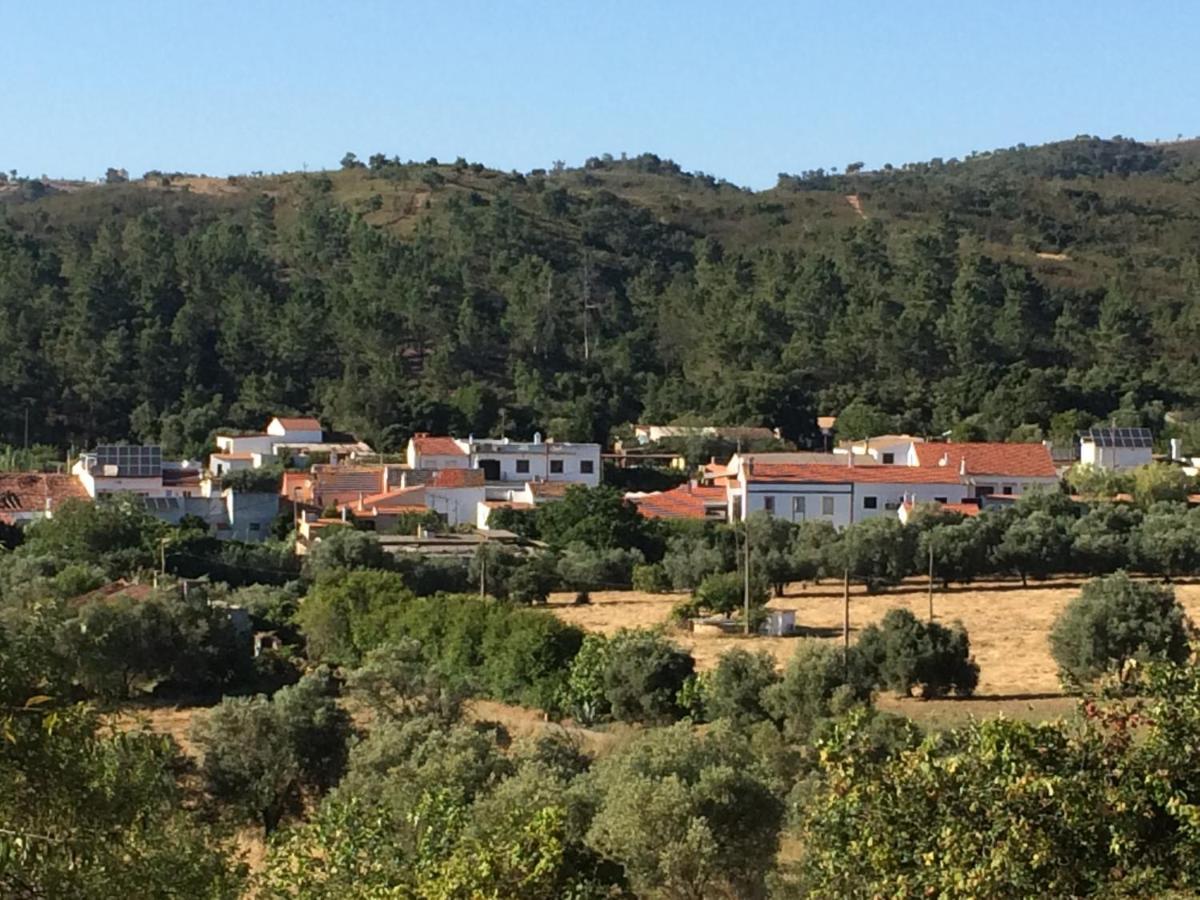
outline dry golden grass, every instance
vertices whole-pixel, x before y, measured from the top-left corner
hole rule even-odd
[[[1015,718],[1049,719],[1071,711],[1075,702],[1062,694],[1047,638],[1058,613],[1079,591],[1079,579],[1063,578],[1023,586],[1017,581],[994,581],[934,590],[934,611],[939,622],[961,621],[968,631],[974,656],[980,667],[980,681],[975,699],[934,701],[881,697],[879,706],[917,718],[929,724],[950,724],[971,715],[986,716],[1002,713]],[[783,666],[803,636],[840,643],[843,615],[842,585],[827,581],[819,585],[791,584],[782,598],[771,599],[770,608],[795,609],[799,636],[783,638],[674,632],[673,639],[692,653],[700,670],[712,668],[723,653],[734,647],[768,651]],[[671,607],[681,599],[681,595],[619,591],[592,593],[590,605],[572,606],[573,595],[553,595],[550,607],[557,616],[587,630],[610,634],[624,627],[650,627],[667,623]],[[851,641],[864,626],[877,621],[892,607],[906,607],[923,619],[928,613],[927,587],[917,578],[891,590],[870,596],[859,585],[851,588]],[[1176,584],[1176,596],[1194,620],[1200,621],[1200,584]]]

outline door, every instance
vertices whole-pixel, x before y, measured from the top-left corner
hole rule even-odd
[[[501,481],[501,465],[499,460],[479,460],[479,468],[483,470],[486,481]]]

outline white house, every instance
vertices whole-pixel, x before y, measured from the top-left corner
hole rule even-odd
[[[324,434],[321,424],[316,418],[308,417],[291,418],[287,417],[272,417],[266,429],[266,434],[279,439],[281,443],[296,444],[319,444],[323,442]]]
[[[470,467],[470,457],[466,443],[449,436],[434,436],[424,433],[416,433],[408,442],[406,453],[406,461],[409,468],[414,470],[423,469],[437,470]]]
[[[1019,496],[1032,490],[1053,490],[1060,480],[1048,446],[1042,443],[959,442],[938,443],[930,442],[914,444],[913,453],[917,465],[924,467],[937,467],[956,470],[970,488],[970,497],[1000,496]]]
[[[532,482],[564,482],[597,486],[601,479],[601,449],[598,443],[562,443],[543,439],[537,434],[531,442],[511,442],[508,438],[492,439],[458,438],[417,434],[408,443],[406,459],[411,470],[442,470],[458,468],[481,469],[488,484],[498,487]]]
[[[1117,427],[1093,427],[1080,434],[1080,464],[1111,470],[1128,470],[1152,463],[1153,442],[1151,432],[1145,428]]]
[[[848,454],[847,464],[765,464],[748,461],[742,467],[736,480],[728,483],[728,518],[732,521],[760,511],[795,522],[822,521],[839,528],[880,515],[894,515],[906,500],[919,502],[960,503],[969,495],[969,487],[955,470],[943,467],[891,466],[863,466],[854,464],[854,455]]]
[[[300,457],[315,452],[328,454],[333,461],[340,456],[351,458],[368,455],[373,451],[367,444],[350,436],[325,432],[317,419],[309,417],[277,417],[269,421],[264,432],[246,434],[220,433],[215,439],[221,459],[210,461],[210,469],[216,474],[248,467],[257,468],[270,463],[285,454]]]
[[[925,442],[923,438],[910,435],[899,435],[889,434],[874,436],[862,440],[840,442],[834,452],[838,454],[852,454],[869,457],[883,465],[916,465],[914,458],[915,447]]]
[[[544,441],[535,434],[533,442],[513,442],[506,438],[477,440],[472,438],[466,442],[473,468],[482,469],[488,482],[528,482],[532,481],[577,483],[593,487],[599,485],[601,478],[601,449],[598,443],[561,443],[550,440]]]

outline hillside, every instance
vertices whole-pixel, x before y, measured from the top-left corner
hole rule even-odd
[[[378,155],[335,171],[221,179],[156,173],[122,184],[14,181],[0,189],[0,442],[20,442],[28,407],[32,440],[77,445],[105,438],[161,441],[173,452],[197,452],[219,425],[254,426],[270,411],[314,412],[387,448],[419,429],[604,438],[625,421],[698,417],[734,423],[779,425],[792,439],[806,439],[816,412],[846,411],[846,432],[889,428],[993,437],[1063,435],[1097,417],[1181,432],[1200,403],[1200,141],[1159,144],[1081,139],[869,172],[782,174],[775,188],[754,193],[649,155],[524,174],[496,172],[478,164],[401,163]]]

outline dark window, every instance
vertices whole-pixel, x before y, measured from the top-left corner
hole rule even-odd
[[[260,523],[251,523],[249,526],[249,530],[252,532],[256,532],[260,531],[261,527]]]
[[[561,474],[564,470],[562,460],[550,460],[550,472],[553,474]]]
[[[947,497],[934,497],[935,502],[942,504],[947,504]]]
[[[992,495],[994,492],[994,488],[990,486],[976,486],[976,497],[984,497]]]
[[[483,470],[486,481],[499,481],[501,476],[501,469],[499,460],[479,460],[479,467]]]
[[[863,509],[877,509],[877,497],[871,496],[863,497]]]
[[[885,464],[894,464],[894,453],[888,452],[882,453],[882,462]]]
[[[528,473],[530,470],[529,460],[523,459],[518,459],[516,462],[516,472],[522,474]]]
[[[594,474],[594,461],[590,460],[584,460],[580,462],[580,472],[583,474]]]
[[[764,509],[768,514],[773,515],[775,511],[775,498],[772,496],[766,496],[764,499]]]
[[[1004,486],[1002,489],[1002,493],[1005,495],[1013,495],[1013,490],[1012,486]]]

